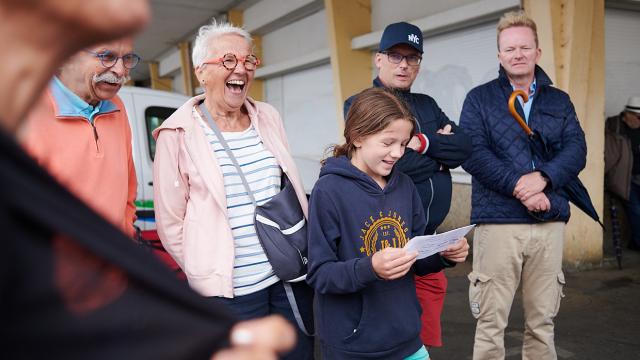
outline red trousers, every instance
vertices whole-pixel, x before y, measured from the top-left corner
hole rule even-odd
[[[418,300],[422,308],[422,313],[421,318],[422,326],[420,335],[423,343],[427,346],[442,347],[441,328],[440,318],[443,307],[448,282],[443,270],[439,272],[430,274],[423,276],[415,276],[415,283]]]

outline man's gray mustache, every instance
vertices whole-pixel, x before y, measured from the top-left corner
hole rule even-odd
[[[106,73],[99,74],[95,74],[93,77],[93,81],[96,82],[105,82],[113,84],[117,84],[122,85],[129,81],[130,77],[126,76],[120,77],[111,72],[104,72]]]

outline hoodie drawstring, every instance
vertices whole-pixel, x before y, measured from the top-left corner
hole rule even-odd
[[[184,146],[184,133],[179,130],[181,129],[177,128],[174,130],[177,132],[179,140],[179,145],[178,149],[177,154],[176,164],[178,164],[176,167],[176,174],[174,183],[174,187],[178,188],[180,185],[179,179],[180,179],[179,163],[180,151],[183,151],[182,150]]]

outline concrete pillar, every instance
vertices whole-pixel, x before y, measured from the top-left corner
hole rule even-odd
[[[167,77],[159,77],[159,66],[158,62],[149,62],[149,68],[151,84],[151,88],[154,89],[159,90],[172,91],[172,79]]]
[[[188,97],[194,96],[194,86],[193,75],[194,73],[191,58],[190,45],[188,41],[183,41],[178,43],[178,47],[180,54],[181,67],[181,71],[183,83],[184,92]]]
[[[338,124],[341,136],[344,128],[343,113],[343,102],[350,96],[366,88],[371,86],[372,68],[372,58],[369,50],[351,50],[351,38],[371,32],[371,0],[355,0],[351,1],[333,0],[325,0],[325,7],[328,24],[329,44],[331,55],[331,60]]]
[[[550,74],[556,86],[570,94],[582,127],[585,132],[588,149],[587,164],[580,177],[588,190],[595,207],[602,219],[604,203],[604,113],[605,91],[604,74],[605,70],[604,55],[604,0],[523,0],[524,10],[537,22],[540,45],[542,52],[541,66]],[[564,263],[570,267],[586,267],[600,264],[603,257],[603,233],[601,227],[576,207],[571,206],[572,215],[565,234]]]
[[[254,79],[248,93],[248,96],[256,100],[263,101],[264,99],[264,79]],[[243,26],[243,13],[241,10],[233,9],[228,11],[227,16],[229,22],[237,26]],[[253,52],[258,58],[262,60],[262,36],[252,34],[254,46]]]

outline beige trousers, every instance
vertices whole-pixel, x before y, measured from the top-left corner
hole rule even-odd
[[[534,360],[557,359],[554,342],[554,318],[558,312],[564,283],[564,276],[562,272],[562,255],[565,223],[561,222],[536,224],[489,224],[476,226],[473,244],[473,270],[468,276],[470,281],[469,298],[471,312],[477,320],[473,356],[474,360],[486,359],[494,360],[505,359],[504,334],[515,292],[522,280],[524,316],[525,320],[522,353],[522,358]]]

